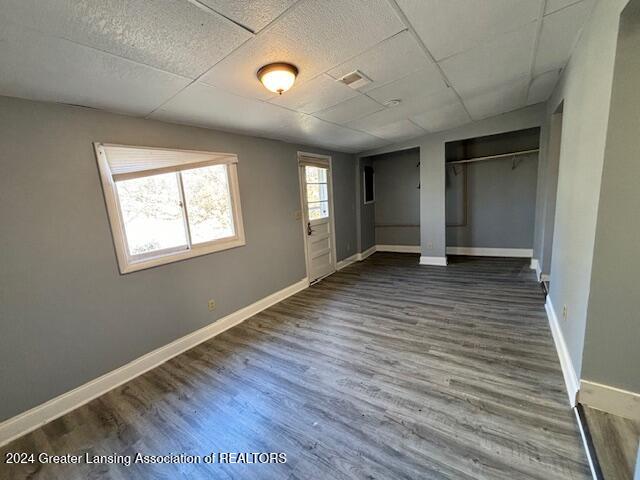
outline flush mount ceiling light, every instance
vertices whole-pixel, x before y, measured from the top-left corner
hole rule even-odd
[[[263,66],[257,71],[257,76],[261,83],[269,90],[280,95],[291,88],[295,81],[298,71],[296,66],[286,63],[274,63]]]

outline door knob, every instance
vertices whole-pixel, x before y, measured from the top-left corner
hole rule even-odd
[[[307,225],[307,234],[310,236],[313,232],[313,230],[312,230],[310,222],[308,222]]]

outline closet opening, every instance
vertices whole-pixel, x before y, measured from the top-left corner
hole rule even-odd
[[[371,167],[375,173],[373,177],[374,181],[375,200],[374,223],[375,241],[378,251],[391,251],[411,253],[420,253],[420,148],[412,148],[370,157]]]
[[[533,246],[540,128],[532,128],[493,135],[459,140],[445,143],[445,206],[447,255],[459,255],[505,257],[532,257]]]

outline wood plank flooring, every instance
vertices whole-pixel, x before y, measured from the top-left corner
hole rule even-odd
[[[542,292],[526,259],[452,257],[448,267],[419,266],[413,254],[377,253],[365,261],[354,264],[239,325],[1,449],[2,459],[7,451],[89,454],[206,454],[210,452],[284,452],[288,461],[283,464],[112,465],[106,464],[0,466],[0,479],[38,478],[57,479],[95,478],[346,479],[588,479],[588,468],[574,417],[568,406],[562,375],[544,312]]]
[[[584,412],[598,460],[605,480],[633,480],[640,436],[640,422],[621,417],[583,405]]]

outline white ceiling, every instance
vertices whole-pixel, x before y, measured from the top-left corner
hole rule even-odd
[[[375,148],[425,134],[452,128],[548,99],[596,0],[154,0],[0,0],[0,95],[80,105],[149,118],[221,129],[352,152]],[[275,61],[293,62],[301,72],[293,89],[278,97],[261,86],[255,75],[260,66]],[[336,80],[357,69],[373,81],[355,91]],[[391,100],[401,100],[395,107],[385,104]]]

